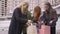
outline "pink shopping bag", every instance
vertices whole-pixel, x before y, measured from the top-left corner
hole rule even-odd
[[[40,30],[40,34],[50,34],[50,26],[44,25],[42,25]]]

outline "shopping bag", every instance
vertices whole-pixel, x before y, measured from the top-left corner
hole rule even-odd
[[[36,25],[35,25],[31,23],[31,25],[27,27],[27,34],[37,34],[37,30]]]
[[[40,34],[50,34],[50,26],[45,25],[41,25]]]

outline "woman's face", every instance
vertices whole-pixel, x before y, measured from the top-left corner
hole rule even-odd
[[[27,4],[23,4],[25,5],[22,5],[22,12],[23,10],[25,14],[26,13],[28,9],[28,5]]]
[[[28,10],[28,5],[23,5],[23,9],[26,10]]]
[[[47,5],[44,6],[46,11],[47,10],[49,9],[49,6]]]

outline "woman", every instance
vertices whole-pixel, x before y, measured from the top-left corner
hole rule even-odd
[[[41,15],[41,8],[38,6],[37,5],[34,9],[33,15],[34,13],[34,18],[33,22],[37,23],[37,28],[38,34],[39,34],[40,24],[38,23],[40,15]]]
[[[31,16],[30,12],[28,10],[28,5],[30,5],[26,2],[23,2],[21,5],[14,10],[11,22],[9,29],[9,30],[8,34],[21,34],[23,31],[23,34],[26,34],[26,26],[27,28],[26,24],[29,25],[27,24],[31,24],[31,19],[30,21]],[[28,17],[28,15],[29,15],[29,16]]]
[[[50,28],[51,34],[56,34],[56,23],[58,19],[58,18],[55,8],[54,10],[49,2],[47,2],[43,5],[45,5],[44,9],[45,7],[45,12],[44,10],[43,15],[40,20],[43,21],[44,24],[48,26],[50,26]]]

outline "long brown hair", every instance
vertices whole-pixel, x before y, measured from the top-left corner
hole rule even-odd
[[[48,11],[50,11],[50,18],[54,18],[55,16],[56,15],[52,12],[56,11],[54,10],[49,2],[46,2],[45,5],[49,6]]]
[[[38,20],[40,15],[41,15],[41,8],[38,6],[37,5],[34,9],[34,12],[33,13],[36,20]]]

